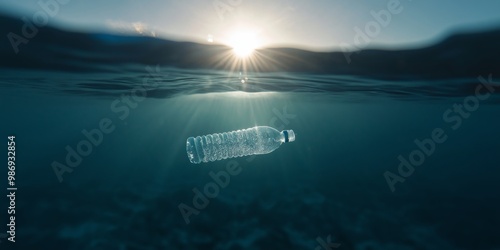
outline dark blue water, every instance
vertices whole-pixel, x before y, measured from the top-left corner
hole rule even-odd
[[[5,155],[8,135],[16,135],[16,244],[1,237],[0,249],[161,249],[500,249],[498,230],[500,219],[499,189],[500,109],[498,65],[482,60],[469,64],[462,62],[471,72],[455,73],[448,68],[442,75],[432,71],[413,72],[411,68],[400,74],[384,74],[281,71],[232,71],[212,68],[140,62],[135,59],[125,63],[98,61],[110,55],[73,57],[79,50],[69,50],[66,62],[62,56],[63,47],[54,45],[56,57],[45,57],[44,53],[14,55],[7,46],[1,51],[17,61],[2,60],[0,76],[0,134]],[[296,141],[282,146],[272,154],[195,165],[188,162],[185,145],[187,137],[247,128],[258,125],[295,130]],[[0,173],[2,188],[0,233],[7,231],[7,169]],[[35,51],[45,45],[41,35],[24,47],[25,51]]]

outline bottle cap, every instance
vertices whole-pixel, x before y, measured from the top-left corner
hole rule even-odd
[[[295,141],[295,134],[293,130],[284,130],[283,133],[285,137],[285,143],[287,142],[291,142]]]

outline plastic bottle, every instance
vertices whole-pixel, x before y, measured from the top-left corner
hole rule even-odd
[[[293,130],[284,130],[281,132],[271,127],[265,126],[257,126],[252,128],[223,133],[214,134],[203,136],[191,137],[187,138],[186,147],[188,157],[191,163],[197,164],[203,162],[207,162],[220,160],[230,158],[269,153],[277,149],[283,143],[295,141],[295,135]]]

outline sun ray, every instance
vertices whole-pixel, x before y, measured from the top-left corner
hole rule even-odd
[[[247,31],[239,31],[232,34],[229,39],[228,45],[232,47],[235,55],[241,58],[245,58],[250,56],[260,45],[260,43],[255,32]]]

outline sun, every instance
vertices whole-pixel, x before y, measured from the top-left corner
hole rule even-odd
[[[249,57],[260,45],[258,40],[256,34],[252,32],[236,32],[230,37],[229,42],[229,46],[231,46],[235,55],[241,58]]]

